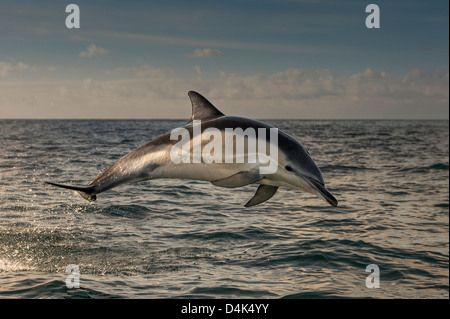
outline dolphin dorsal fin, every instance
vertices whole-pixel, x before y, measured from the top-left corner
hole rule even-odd
[[[190,123],[194,120],[207,120],[225,115],[221,112],[204,97],[198,93],[194,91],[189,91],[188,94],[192,104],[192,115],[188,123]]]

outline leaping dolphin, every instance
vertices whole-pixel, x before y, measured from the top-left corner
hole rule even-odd
[[[45,183],[55,186],[77,191],[84,198],[90,201],[95,201],[98,194],[123,184],[161,178],[186,179],[208,181],[217,186],[232,188],[253,184],[260,184],[255,194],[244,206],[249,207],[263,203],[272,197],[277,191],[280,186],[301,190],[315,195],[336,207],[338,202],[332,194],[325,188],[322,174],[306,149],[293,138],[278,129],[276,153],[276,171],[272,174],[265,174],[261,168],[265,164],[261,161],[251,161],[218,162],[204,161],[174,163],[171,153],[178,140],[173,138],[170,132],[158,137],[124,156],[103,172],[92,182],[86,187],[69,186],[50,182]],[[192,106],[192,115],[190,121],[182,128],[190,133],[191,138],[185,145],[194,146],[199,141],[202,148],[210,139],[195,140],[193,133],[195,129],[194,123],[201,121],[202,136],[208,128],[223,132],[229,129],[253,129],[256,133],[263,129],[274,129],[263,123],[242,117],[226,116],[210,103],[205,97],[194,91],[188,92]],[[221,147],[223,151],[227,147],[222,143]],[[247,138],[247,144],[246,153],[249,149]]]

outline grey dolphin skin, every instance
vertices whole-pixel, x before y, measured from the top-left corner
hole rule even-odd
[[[260,204],[274,196],[280,186],[301,190],[316,195],[334,207],[339,203],[330,192],[325,188],[322,174],[306,149],[293,138],[277,129],[276,158],[276,171],[271,174],[262,174],[263,161],[245,162],[240,161],[226,162],[197,161],[175,163],[170,153],[180,140],[172,138],[170,132],[158,137],[124,156],[103,172],[86,187],[70,186],[49,182],[45,183],[55,186],[76,191],[84,198],[90,201],[95,201],[98,194],[125,183],[133,183],[147,180],[163,178],[201,180],[210,182],[216,186],[232,188],[253,184],[259,184],[256,193],[244,206],[248,207]],[[201,130],[200,146],[204,148],[209,139],[203,139],[203,135],[207,129],[222,132],[232,129],[252,129],[259,134],[264,129],[269,130],[274,128],[257,121],[241,117],[225,116],[205,98],[197,92],[191,91],[188,94],[192,104],[192,117],[182,129],[189,133],[191,137],[187,143],[189,147],[196,143],[195,130],[194,124],[201,121]],[[226,146],[222,142],[220,151],[225,150]],[[247,144],[246,153],[249,149],[247,137]],[[268,140],[267,146],[272,145]]]

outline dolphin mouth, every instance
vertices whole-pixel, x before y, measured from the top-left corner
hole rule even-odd
[[[335,207],[339,206],[338,205],[338,202],[336,198],[326,189],[324,185],[317,181],[310,178],[304,178],[307,180],[317,193],[317,194],[331,205]]]

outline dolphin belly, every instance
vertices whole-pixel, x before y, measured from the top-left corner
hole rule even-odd
[[[240,171],[245,171],[253,168],[254,166],[243,164],[235,164],[231,163],[219,164],[194,163],[180,164],[174,164],[170,163],[161,167],[154,172],[152,179],[161,178],[180,179],[184,179],[204,181],[212,181],[226,178]]]

